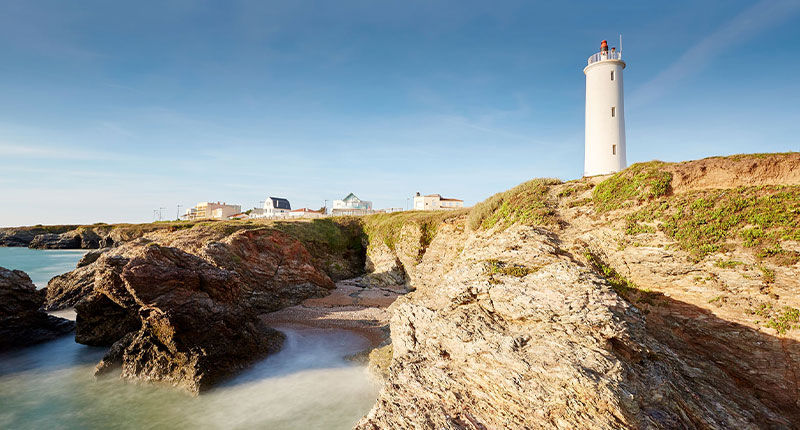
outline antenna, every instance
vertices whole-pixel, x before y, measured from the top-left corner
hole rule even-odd
[[[620,42],[619,43],[619,47],[620,57],[622,54],[622,36],[620,33],[619,38]]]

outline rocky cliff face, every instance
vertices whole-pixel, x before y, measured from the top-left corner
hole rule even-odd
[[[83,344],[112,347],[98,367],[98,372],[106,372],[121,365],[123,378],[169,383],[196,393],[210,386],[220,379],[277,349],[282,341],[281,335],[265,325],[257,315],[298,304],[305,299],[326,296],[336,286],[325,269],[335,263],[334,276],[356,269],[346,265],[363,264],[363,260],[347,258],[351,251],[346,245],[336,248],[339,255],[324,256],[324,247],[350,243],[337,236],[329,236],[338,240],[327,242],[312,234],[289,233],[273,228],[241,228],[236,224],[203,226],[171,232],[161,231],[113,248],[107,248],[87,254],[72,272],[56,277],[48,284],[47,295],[49,309],[74,305],[77,314],[76,341]],[[297,223],[294,229],[317,228],[311,224]],[[316,256],[309,252],[307,244],[317,244]]]
[[[795,257],[800,198],[796,198],[794,176],[781,176],[775,159],[751,156],[668,165],[641,165],[617,177],[584,180],[563,184],[553,181],[525,184],[474,208],[469,220],[455,218],[441,225],[418,261],[405,264],[403,253],[378,244],[367,253],[377,272],[401,272],[415,291],[395,301],[391,326],[393,356],[384,388],[373,410],[356,426],[360,429],[446,428],[451,429],[532,428],[797,428],[800,421],[798,282],[800,265]],[[720,171],[735,175],[734,187],[751,181],[759,186],[721,190],[713,176]],[[796,162],[797,153],[779,156]],[[673,190],[672,176],[682,177]],[[695,208],[693,213],[681,212],[683,207]],[[406,245],[420,244],[412,238]]]
[[[92,294],[77,305],[77,342],[98,345],[114,341],[109,352],[97,367],[98,374],[120,365],[122,378],[168,383],[195,392],[205,389],[223,377],[278,349],[283,339],[280,333],[263,325],[246,299],[242,281],[235,272],[219,268],[199,257],[176,249],[151,243],[143,246],[133,243],[102,255],[95,263],[95,282]]]
[[[71,321],[51,316],[40,310],[44,300],[43,294],[35,288],[29,277],[24,272],[17,270],[10,270],[0,267],[0,351],[11,348],[25,346],[49,340],[72,331],[74,325]]]

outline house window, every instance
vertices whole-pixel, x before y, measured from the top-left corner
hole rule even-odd
[[[615,113],[616,113],[615,107],[611,107],[611,116],[612,118],[615,117]]]
[[[616,155],[616,149],[617,145],[612,145],[612,155]]]
[[[610,73],[611,81],[614,81],[615,79],[615,71],[611,71]]]

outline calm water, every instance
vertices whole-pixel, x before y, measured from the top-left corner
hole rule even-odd
[[[288,336],[282,351],[261,361],[229,381],[197,397],[192,397],[177,389],[124,382],[112,375],[95,380],[92,375],[94,367],[106,349],[77,345],[71,336],[29,348],[0,354],[0,429],[251,429],[348,429],[371,408],[380,389],[363,366],[357,366],[345,360],[345,356],[362,350],[368,346],[368,339],[349,331],[313,329],[285,325],[277,327]],[[47,257],[40,264],[54,267]],[[46,255],[53,251],[35,251]],[[43,271],[43,277],[54,276]],[[0,265],[7,261],[0,258]]]
[[[73,270],[80,259],[87,252],[84,250],[41,250],[18,247],[0,247],[0,266],[9,269],[23,270],[27,273],[37,288],[44,288],[52,277]]]

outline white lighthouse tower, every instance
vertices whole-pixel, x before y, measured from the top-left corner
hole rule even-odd
[[[607,42],[603,39],[600,51],[588,58],[588,65],[583,69],[586,76],[585,144],[585,153],[584,176],[607,174],[623,170],[626,166],[626,149],[623,84],[623,70],[627,64],[622,60],[622,52],[613,48],[609,51]]]

